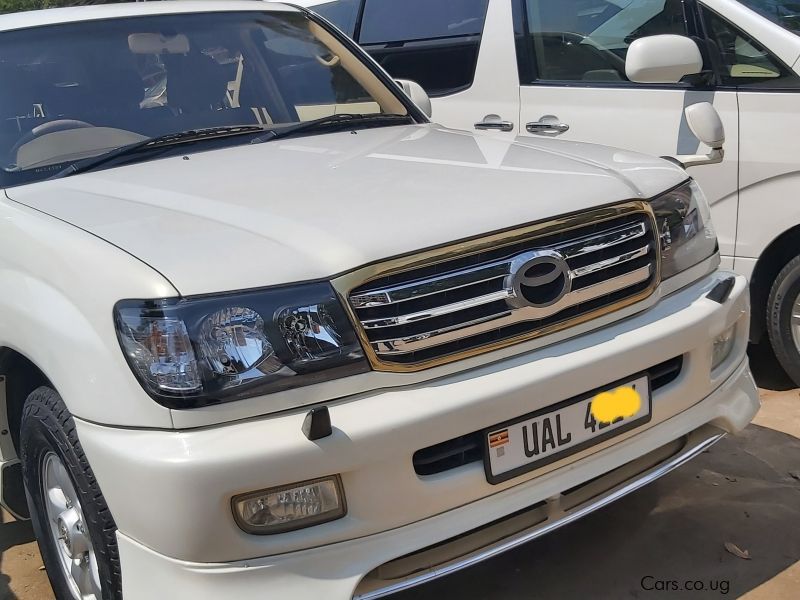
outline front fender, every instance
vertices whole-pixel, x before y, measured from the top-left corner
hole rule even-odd
[[[26,357],[42,371],[58,390],[72,414],[83,419],[103,424],[136,427],[171,428],[170,411],[154,402],[142,389],[126,362],[118,343],[113,322],[113,307],[117,301],[127,298],[155,298],[177,296],[177,291],[164,277],[134,257],[87,232],[0,196],[0,348],[10,348]]]

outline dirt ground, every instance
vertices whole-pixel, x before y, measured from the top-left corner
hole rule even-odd
[[[743,597],[749,600],[786,600],[800,598],[800,394],[774,365],[774,357],[757,349],[751,352],[751,363],[760,387],[763,407],[753,424],[738,437],[728,437],[700,457],[653,484],[576,523],[497,558],[441,580],[396,596],[397,600],[487,599],[530,600],[537,598],[652,598],[656,599],[685,598]],[[0,600],[49,600],[53,597],[29,526],[3,515],[0,524]],[[727,542],[750,554],[748,560],[735,556],[724,548]]]

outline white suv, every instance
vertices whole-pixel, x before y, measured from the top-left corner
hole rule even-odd
[[[520,144],[454,131],[430,123],[407,95],[352,42],[317,17],[296,8],[259,2],[153,2],[42,11],[0,16],[0,71],[13,85],[0,89],[0,481],[3,504],[20,517],[31,516],[48,574],[58,599],[332,598],[376,598],[468,566],[579,518],[677,467],[727,433],[745,428],[759,407],[746,356],[749,298],[744,277],[722,270],[706,198],[682,168],[664,160],[600,146],[551,142]],[[721,132],[709,104],[688,109],[689,124],[719,152]],[[417,85],[404,82],[411,95],[426,103]]]
[[[726,159],[716,166],[690,171],[708,195],[720,243],[723,266],[749,277],[753,310],[751,341],[770,341],[784,369],[800,385],[800,204],[797,200],[800,190],[800,35],[800,18],[788,3],[772,0],[744,0],[745,4],[774,19],[780,26],[734,0],[376,0],[300,0],[339,25],[394,76],[416,80],[433,96],[434,120],[451,127],[524,140],[546,137],[606,144],[661,156],[694,151],[698,147],[682,113],[685,106],[704,101],[712,102],[722,116],[728,136]],[[633,42],[667,34],[693,40],[702,59],[685,77],[632,81],[625,69],[628,49]],[[669,44],[654,56],[669,63],[687,55]]]

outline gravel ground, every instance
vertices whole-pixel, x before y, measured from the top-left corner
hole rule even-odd
[[[753,424],[741,436],[728,437],[700,457],[657,482],[576,523],[497,558],[444,579],[396,596],[397,600],[487,599],[530,600],[534,598],[685,598],[744,597],[750,600],[788,600],[800,597],[800,481],[790,474],[800,472],[800,394],[775,366],[774,357],[757,349],[750,354],[764,406]],[[6,513],[0,522],[0,600],[48,600],[53,599],[29,524],[14,522]],[[726,549],[727,542],[749,553],[750,560],[737,557]],[[705,591],[673,590],[671,582],[680,588],[704,585]]]

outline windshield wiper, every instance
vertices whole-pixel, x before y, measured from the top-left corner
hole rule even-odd
[[[247,125],[227,126],[190,130],[158,136],[123,146],[99,156],[77,161],[54,175],[54,179],[91,171],[116,160],[141,153],[161,152],[173,146],[229,137],[265,132],[266,134],[253,139],[250,143],[258,143],[288,137],[300,133],[344,126],[351,127],[355,125],[364,126],[406,123],[413,122],[411,115],[388,114],[358,114],[346,113],[321,118],[278,128],[262,125]]]
[[[372,126],[389,125],[415,122],[410,114],[405,115],[395,114],[365,114],[345,113],[328,116],[283,127],[268,130],[266,134],[253,139],[250,143],[255,144],[289,137],[297,134],[339,128],[351,128],[355,126]]]
[[[93,157],[78,161],[54,175],[53,179],[93,170],[117,159],[132,155],[154,151],[162,151],[176,145],[195,143],[202,141],[262,132],[271,130],[262,125],[239,125],[235,126],[225,126],[190,130],[158,136],[123,146],[99,156]]]

